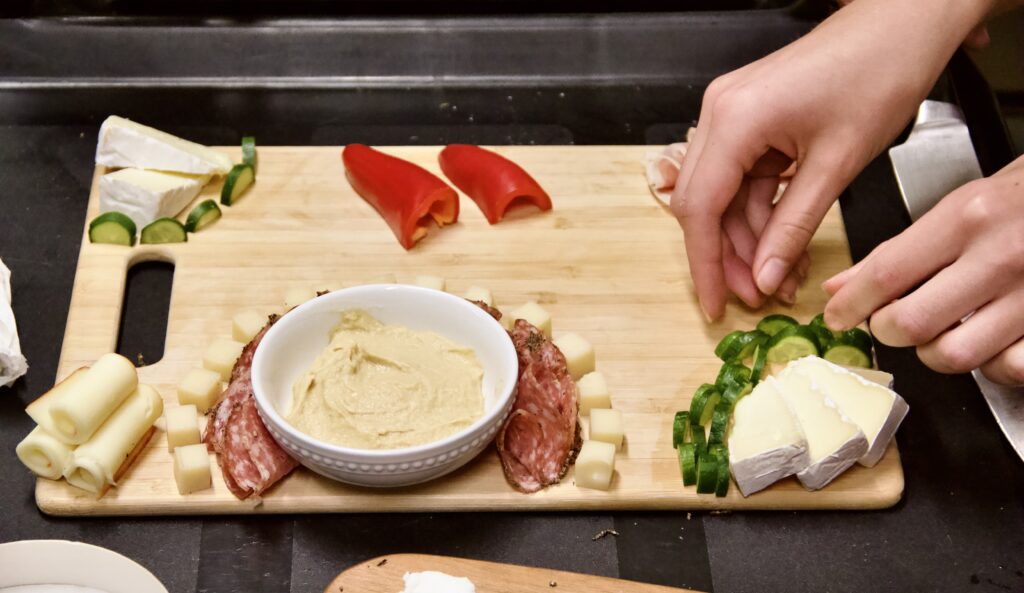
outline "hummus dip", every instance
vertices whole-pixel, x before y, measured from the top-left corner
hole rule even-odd
[[[385,325],[362,309],[344,311],[338,325],[331,331],[329,344],[317,357],[310,368],[293,386],[293,403],[287,419],[295,428],[320,440],[347,447],[365,449],[395,449],[434,442],[468,427],[483,415],[482,368],[472,350],[429,331],[416,331],[400,325]]]

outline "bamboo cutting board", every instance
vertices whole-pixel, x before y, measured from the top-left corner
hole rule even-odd
[[[452,576],[470,578],[478,593],[549,593],[553,591],[571,593],[699,593],[694,591],[591,575],[442,556],[411,554],[398,554],[376,558],[354,566],[341,573],[325,588],[324,593],[400,593],[404,587],[403,575],[407,572],[438,571]]]
[[[751,328],[766,312],[784,311],[806,322],[826,304],[819,283],[849,265],[848,246],[837,207],[831,211],[811,244],[812,272],[793,309],[774,305],[757,312],[732,303],[723,322],[706,325],[693,296],[679,224],[649,193],[642,169],[643,146],[588,147],[554,146],[498,148],[533,174],[554,198],[553,212],[517,211],[495,226],[488,225],[472,201],[462,197],[460,223],[431,234],[409,253],[402,249],[376,212],[353,192],[346,181],[338,147],[261,147],[258,183],[215,224],[181,244],[127,248],[83,242],[58,373],[61,378],[115,348],[127,267],[142,260],[167,260],[176,264],[163,360],[139,369],[140,380],[157,388],[170,406],[176,405],[176,384],[188,370],[199,365],[208,342],[231,334],[231,318],[241,308],[280,313],[286,291],[292,287],[326,289],[391,280],[410,283],[418,273],[446,276],[449,290],[459,295],[474,283],[492,289],[497,307],[507,310],[534,298],[553,314],[555,334],[571,331],[590,339],[613,394],[613,406],[623,412],[627,442],[617,459],[612,488],[607,492],[576,488],[570,472],[562,484],[532,495],[519,494],[506,484],[493,447],[452,475],[421,486],[387,491],[350,487],[299,469],[258,501],[237,501],[226,489],[214,462],[214,489],[187,496],[177,494],[163,432],[159,432],[119,486],[99,500],[62,482],[38,480],[35,499],[44,513],[70,515],[580,509],[843,509],[888,507],[899,501],[903,488],[903,473],[895,445],[873,470],[856,466],[820,492],[807,492],[792,478],[745,499],[733,487],[723,500],[682,487],[670,435],[673,413],[686,407],[696,386],[715,379],[720,363],[712,352],[717,341],[730,330]],[[436,146],[386,149],[438,173]],[[99,167],[91,191],[88,220],[97,214]],[[212,183],[199,199],[217,196],[220,183]],[[223,149],[238,161],[239,149]]]

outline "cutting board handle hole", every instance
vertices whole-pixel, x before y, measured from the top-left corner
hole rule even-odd
[[[116,351],[141,366],[154,364],[163,358],[175,266],[171,262],[150,260],[134,263],[127,269],[125,287],[122,304]]]

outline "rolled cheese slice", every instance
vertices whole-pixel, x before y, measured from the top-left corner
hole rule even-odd
[[[50,406],[49,414],[52,420],[53,434],[70,444],[82,444],[91,438],[93,434],[136,388],[138,384],[136,367],[126,357],[111,353],[101,357],[91,366],[82,379],[56,397]]]
[[[61,436],[56,430],[50,412],[52,404],[63,397],[67,393],[75,389],[75,385],[85,377],[89,367],[81,367],[73,372],[62,381],[57,384],[26,407],[26,413],[41,427],[54,438],[66,444],[73,445],[70,441]]]
[[[140,383],[135,390],[96,432],[91,439],[74,450],[71,460],[64,472],[65,479],[72,485],[100,495],[108,485],[115,485],[117,472],[139,442],[163,411],[163,400],[154,388]]]
[[[41,427],[37,426],[16,446],[16,454],[23,464],[40,477],[55,480],[60,478],[72,455],[72,447],[58,440]]]

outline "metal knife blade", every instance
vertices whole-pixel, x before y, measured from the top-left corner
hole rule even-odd
[[[969,181],[980,178],[982,174],[962,111],[955,104],[926,100],[920,106],[915,123],[905,143],[891,148],[889,154],[900,190],[912,220],[916,221],[950,192]],[[978,369],[972,374],[1003,432],[1020,457],[1024,461],[1024,388],[1013,388],[997,385],[986,379]]]

